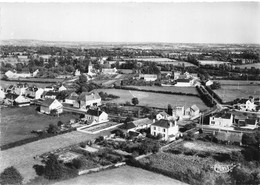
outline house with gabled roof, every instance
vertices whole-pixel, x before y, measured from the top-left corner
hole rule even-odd
[[[176,137],[178,137],[179,130],[179,126],[177,124],[176,120],[170,120],[162,119],[158,121],[157,121],[151,125],[151,129],[150,131],[152,136],[158,136],[160,133],[162,137],[162,140],[175,140]]]
[[[30,100],[21,95],[16,94],[12,93],[7,93],[5,97],[5,104],[16,105],[20,107],[23,106],[29,106],[30,104]]]
[[[61,103],[56,99],[50,99],[49,98],[45,99],[41,104],[40,107],[40,111],[41,113],[50,114],[51,112],[51,110],[57,110],[57,113],[62,113],[63,111],[63,107],[62,103]]]
[[[85,119],[90,122],[100,123],[107,122],[108,120],[108,114],[106,112],[102,111],[99,109],[88,109],[86,113],[85,114]]]
[[[200,110],[197,105],[193,104],[195,105],[191,105],[193,106],[187,108],[185,111],[185,116],[196,117],[194,116],[199,116]]]
[[[73,106],[78,108],[85,109],[88,107],[96,106],[96,107],[101,105],[101,98],[97,92],[82,92],[79,96],[77,100],[77,101],[74,102]]]
[[[73,93],[70,93],[68,97],[65,98],[65,103],[73,105],[75,102],[75,100],[76,102],[79,96],[76,92],[71,92]]]
[[[161,111],[163,112],[159,112],[156,116],[157,121],[158,120],[162,119],[166,119],[171,116],[164,111]]]
[[[127,132],[127,133],[131,131],[136,131],[142,129],[150,128],[151,124],[152,126],[153,121],[148,118],[142,118],[144,119],[140,119],[126,123],[121,126],[120,125],[120,129],[121,129]]]
[[[37,86],[32,86],[27,89],[26,90],[25,95],[30,98],[39,99],[43,98],[42,97],[43,92],[44,94],[44,89],[36,87]]]
[[[210,117],[210,120],[209,125],[224,127],[228,127],[232,126],[233,122],[233,114],[229,113],[226,113],[221,112],[217,113]]]

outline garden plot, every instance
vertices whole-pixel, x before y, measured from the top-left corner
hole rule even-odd
[[[96,124],[92,126],[87,126],[81,127],[77,129],[78,131],[92,134],[95,134],[105,130],[111,129],[116,127],[122,125],[122,123],[110,122],[105,122],[107,123],[97,124]]]

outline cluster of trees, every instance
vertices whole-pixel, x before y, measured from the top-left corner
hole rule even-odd
[[[202,100],[208,107],[212,107],[216,105],[216,103],[214,99],[212,98],[208,92],[203,90],[204,89],[198,86],[196,86],[196,88]]]
[[[37,175],[45,177],[46,179],[55,180],[65,178],[74,177],[77,175],[78,169],[80,169],[82,165],[82,164],[81,160],[77,159],[72,160],[70,163],[65,163],[65,164],[59,161],[58,160],[57,156],[53,154],[50,154],[45,162],[45,165],[34,165],[33,167],[35,170]]]
[[[99,91],[99,94],[102,100],[107,100],[120,98],[121,97],[111,94],[107,94],[105,91],[105,94],[102,90],[100,93]]]
[[[0,184],[5,185],[10,185],[14,184],[17,185],[21,185],[23,181],[23,177],[22,176],[18,170],[12,166],[10,167],[9,167],[5,169],[4,170],[0,175]]]

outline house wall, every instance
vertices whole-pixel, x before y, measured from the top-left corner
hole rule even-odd
[[[72,104],[73,105],[75,101],[76,100],[66,99],[65,98],[65,103],[70,104]]]
[[[188,87],[193,85],[191,83],[183,82],[176,82],[178,83],[174,85],[176,86],[183,87]]]
[[[35,99],[41,99],[41,97],[44,91],[43,89],[38,89],[35,93]]]
[[[50,114],[50,110],[49,107],[41,106],[40,108],[40,112],[48,114]]]
[[[232,126],[233,122],[233,116],[232,114],[230,119],[218,118],[213,117],[215,116],[210,117],[210,125],[220,126],[224,127],[228,127]]]

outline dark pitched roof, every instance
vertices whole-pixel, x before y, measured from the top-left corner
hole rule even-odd
[[[163,119],[162,119],[158,121],[151,125],[156,126],[167,128],[168,128],[172,125],[170,125],[171,121]]]
[[[52,91],[48,91],[45,93],[45,97],[47,94],[47,96],[58,95],[60,93],[58,92]]]
[[[76,92],[72,92],[67,98],[67,99],[76,100],[77,100],[77,99],[79,96]]]
[[[231,114],[229,113],[218,113],[213,116],[216,118],[230,119],[231,118]]]
[[[128,130],[136,127],[136,126],[133,122],[130,122],[126,123],[119,127],[122,129]]]
[[[55,100],[56,99],[50,99],[48,98],[44,100],[41,104],[43,106],[49,107]]]
[[[92,100],[101,99],[101,98],[98,93],[90,92],[83,92],[79,95],[78,99],[84,101],[88,101]]]
[[[102,113],[102,111],[95,109],[97,110],[89,109],[86,113],[86,114],[94,116],[100,116]]]
[[[13,100],[15,100],[19,95],[11,93],[9,93],[5,95],[5,98]]]
[[[177,82],[187,82],[187,83],[191,81],[188,79],[177,79]]]

